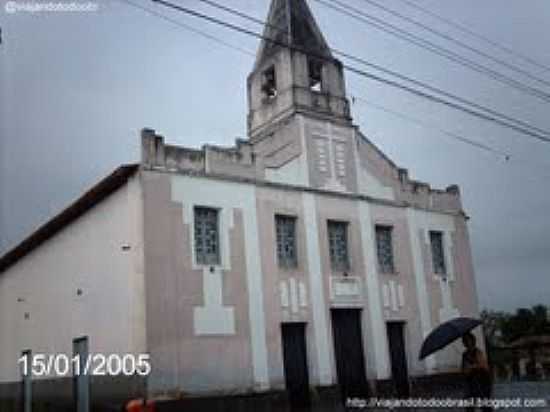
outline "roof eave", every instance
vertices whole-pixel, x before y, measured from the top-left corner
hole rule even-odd
[[[110,174],[95,185],[81,196],[65,209],[41,226],[16,246],[0,257],[0,273],[5,271],[25,256],[41,245],[103,200],[126,183],[131,176],[138,170],[140,164],[127,164],[119,167]]]

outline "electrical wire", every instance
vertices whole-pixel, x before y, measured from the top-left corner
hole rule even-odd
[[[253,57],[255,57],[254,53],[248,50],[242,48],[238,46],[234,45],[208,33],[188,25],[175,19],[171,18],[167,16],[150,9],[142,6],[132,1],[128,0],[116,0],[139,9],[149,14],[160,18],[184,29],[188,31],[192,32],[217,43],[233,49]]]
[[[337,0],[331,0],[331,2],[323,0],[314,0],[326,7],[390,34],[450,60],[481,74],[485,75],[492,79],[523,92],[531,96],[536,97],[546,102],[550,102],[550,94],[533,87],[523,84],[523,83],[484,66],[431,42],[370,15]]]
[[[412,117],[403,113],[369,101],[352,93],[350,96],[354,105],[357,101],[395,116],[409,122],[414,123],[427,129],[431,129],[448,136],[459,142],[466,144],[474,148],[480,149],[484,151],[490,152],[502,158],[506,161],[510,160],[512,156],[505,152],[499,150],[492,147],[457,134]],[[184,24],[176,20],[139,5],[128,0],[117,0],[119,1],[142,10],[152,15],[175,24],[182,28],[209,39],[217,43],[249,56],[255,56],[251,51],[244,49],[222,40],[215,36],[190,26]]]
[[[391,109],[379,104],[373,103],[366,99],[359,97],[356,95],[351,95],[352,102],[359,102],[368,106],[370,106],[404,120],[416,124],[425,128],[437,131],[453,139],[471,146],[494,154],[506,161],[510,160],[511,156],[510,154],[499,150],[487,145],[463,136],[457,133],[446,130],[432,124],[420,120],[395,110]]]
[[[450,42],[458,45],[463,48],[501,65],[507,68],[523,75],[533,80],[546,85],[546,86],[550,86],[550,82],[544,79],[540,78],[521,68],[497,57],[491,55],[485,52],[451,36],[434,29],[425,24],[400,13],[373,0],[362,0],[367,3],[416,26]]]
[[[541,134],[534,131],[517,125],[488,114],[479,112],[461,105],[399,83],[367,72],[345,64],[342,66],[350,72],[375,81],[383,83],[410,93],[464,112],[476,117],[496,123],[547,143],[550,143],[550,137]],[[152,2],[210,22],[247,35],[255,37],[292,50],[300,52],[319,60],[327,62],[333,62],[332,58],[329,58],[323,55],[309,51],[303,48],[292,45],[273,39],[267,37],[255,32],[242,27],[196,11],[164,0],[151,0]]]
[[[523,60],[546,71],[550,71],[550,66],[541,63],[528,56],[518,52],[493,40],[470,29],[464,25],[456,22],[439,14],[437,14],[425,8],[410,0],[400,0],[405,4],[441,21],[469,35],[485,42],[490,45],[507,53]]]
[[[532,129],[542,134],[550,135],[550,132],[533,126],[528,123],[510,117],[468,100],[447,92],[439,88],[430,85],[381,66],[337,49],[330,48],[330,51],[335,54],[379,71],[418,86],[452,99],[486,112],[492,115],[500,117],[524,127]],[[269,27],[279,31],[285,31],[288,29],[271,24],[253,16],[246,14],[235,9],[220,4],[212,0],[196,0],[211,6],[260,25],[264,27]]]

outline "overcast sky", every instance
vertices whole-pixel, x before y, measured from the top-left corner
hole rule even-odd
[[[0,18],[3,41],[0,48],[0,253],[4,252],[121,163],[133,162],[139,159],[139,129],[153,127],[172,144],[199,146],[203,143],[231,144],[236,137],[246,137],[246,77],[252,67],[253,57],[218,44],[118,1],[98,1],[99,11],[84,13],[5,13],[3,0]],[[481,307],[510,310],[539,303],[550,304],[550,144],[538,142],[520,134],[348,73],[347,78],[348,93],[510,153],[513,157],[508,163],[495,155],[458,142],[434,129],[426,129],[370,106],[357,104],[352,107],[353,117],[364,133],[399,165],[408,168],[412,177],[442,188],[452,183],[460,184],[465,208],[471,219],[469,224]],[[550,112],[548,104],[322,6],[309,0],[315,16],[330,45],[550,130]],[[550,2],[546,0],[468,0],[454,1],[418,0],[418,4],[461,23],[479,33],[550,66]],[[385,5],[550,81],[550,73],[459,32],[397,0],[381,0]],[[367,4],[364,0],[345,0],[352,5],[460,53],[539,89],[545,86],[445,42]],[[256,40],[165,9],[148,1],[132,1],[219,37],[254,53],[258,45]],[[267,15],[269,0],[219,0],[262,19]],[[257,30],[258,26],[220,14],[195,0],[179,0],[180,4],[199,9]]]

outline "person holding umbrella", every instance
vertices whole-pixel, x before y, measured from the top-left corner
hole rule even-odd
[[[476,336],[470,332],[463,335],[462,340],[465,350],[462,356],[462,370],[465,375],[466,381],[465,398],[484,399],[490,398],[492,394],[492,377],[485,354],[476,346]],[[490,411],[492,408],[488,406],[481,408],[484,411]],[[467,408],[467,411],[474,411],[476,408]]]
[[[457,317],[441,324],[429,333],[422,345],[419,358],[421,360],[448,346],[455,341],[461,338],[464,346],[465,350],[462,356],[462,370],[465,376],[465,398],[474,400],[490,398],[492,393],[492,378],[488,363],[484,354],[476,345],[476,337],[470,332],[483,323],[478,319],[463,317]],[[483,411],[491,410],[491,407],[482,407]],[[471,407],[466,410],[473,411],[477,408]]]

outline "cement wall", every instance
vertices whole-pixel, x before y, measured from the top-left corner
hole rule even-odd
[[[146,349],[144,295],[141,184],[135,176],[130,181],[82,216],[0,275],[0,371],[0,385],[21,381],[21,375],[17,361],[23,350],[31,350],[33,354],[55,355],[60,354],[73,355],[73,339],[88,336],[90,353],[112,354],[144,353]],[[52,374],[34,378],[38,382],[62,379]]]
[[[157,371],[150,379],[150,390],[154,393],[211,394],[285,389],[281,335],[281,322],[305,322],[310,381],[313,386],[329,386],[337,383],[330,315],[331,308],[361,308],[362,312],[365,356],[368,380],[385,380],[392,377],[385,328],[388,321],[404,321],[410,376],[456,371],[460,365],[460,356],[451,350],[421,362],[417,358],[423,338],[433,327],[453,316],[477,316],[477,307],[465,220],[461,214],[430,212],[418,209],[373,203],[328,192],[311,193],[286,185],[266,186],[205,176],[189,176],[160,171],[143,171],[145,211],[148,342]],[[218,208],[220,214],[221,264],[213,267],[197,265],[193,255],[193,206],[208,206]],[[336,283],[342,281],[344,275],[331,269],[326,227],[328,220],[346,221],[349,225],[348,243],[351,265],[345,276],[359,286],[351,295],[342,296],[334,292]],[[278,213],[297,217],[298,267],[290,269],[279,268],[276,256],[275,217]],[[376,259],[375,228],[377,224],[392,225],[396,273],[380,274]],[[448,281],[432,273],[428,236],[430,229],[444,232]],[[205,310],[213,315],[209,320],[196,316],[198,311]]]

